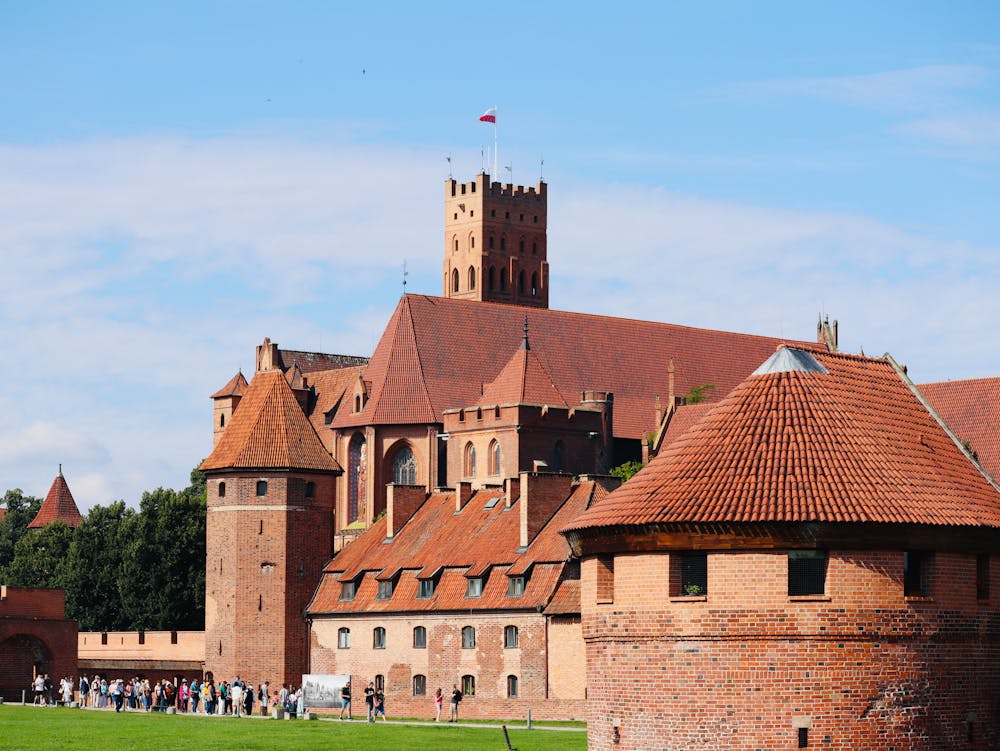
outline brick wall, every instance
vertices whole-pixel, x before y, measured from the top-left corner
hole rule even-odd
[[[797,748],[799,727],[808,729],[808,747],[839,750],[997,748],[1000,740],[996,709],[1000,694],[1000,628],[996,601],[976,599],[974,555],[936,554],[930,598],[904,598],[902,552],[831,552],[824,597],[792,598],[787,597],[787,556],[782,552],[713,552],[708,558],[708,594],[703,597],[669,597],[672,556],[664,552],[615,556],[613,602],[597,604],[598,559],[585,558],[582,568],[583,631],[587,652],[589,749],[690,749]],[[620,742],[614,743],[614,724],[619,724]],[[992,562],[994,582],[1000,569]]]
[[[64,618],[64,593],[60,590],[10,588],[5,586],[0,589],[0,696],[8,701],[21,700],[22,690],[28,690],[29,701],[31,696],[31,681],[36,673],[49,673],[55,684],[63,676],[75,676],[77,672],[77,623]]]

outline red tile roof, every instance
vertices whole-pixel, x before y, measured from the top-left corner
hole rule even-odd
[[[316,394],[316,401],[309,412],[309,421],[325,444],[332,418],[342,408],[350,412],[350,396],[345,400],[345,394],[353,389],[364,367],[355,366],[331,370],[310,372],[305,375],[306,387],[313,387]]]
[[[483,405],[518,404],[547,405],[568,408],[568,402],[559,391],[536,353],[528,347],[522,345],[511,357],[494,381],[485,388],[479,404]]]
[[[386,524],[384,517],[336,555],[326,567],[309,613],[426,611],[433,610],[485,610],[501,608],[530,609],[547,606],[554,593],[570,551],[565,539],[559,534],[559,529],[582,512],[592,499],[605,496],[603,487],[591,480],[575,484],[567,499],[524,551],[519,551],[520,511],[517,500],[508,510],[500,489],[487,488],[476,492],[457,515],[453,491],[433,493],[390,541],[385,540]],[[507,597],[507,572],[529,572],[525,593],[518,597]],[[466,598],[466,574],[489,571],[481,597]],[[427,578],[438,572],[441,577],[432,599],[417,599],[419,577]],[[377,580],[399,573],[399,579],[391,599],[377,600]],[[341,582],[353,580],[364,574],[354,600],[340,602]]]
[[[200,465],[202,470],[241,468],[249,469],[272,468],[328,471],[338,471],[340,467],[323,446],[315,431],[306,418],[280,369],[256,373],[226,429],[210,456]]]
[[[560,582],[551,600],[544,610],[545,615],[556,615],[579,614],[581,610],[580,599],[580,579],[567,579]]]
[[[924,384],[917,387],[961,441],[968,441],[972,450],[976,452],[981,466],[995,479],[1000,480],[1000,377],[986,378]]]
[[[3,507],[0,507],[0,520],[2,520],[6,514],[7,513],[7,509]]]
[[[32,528],[39,528],[55,521],[61,521],[71,527],[77,527],[82,523],[83,519],[60,468],[59,472],[35,517],[27,527]]]
[[[220,389],[211,395],[211,399],[233,396],[242,396],[248,387],[248,383],[240,370]]]
[[[658,453],[664,451],[672,442],[685,433],[714,407],[714,402],[701,402],[694,404],[684,405],[676,408],[670,416],[664,433],[657,448]]]
[[[792,370],[751,375],[699,422],[623,486],[567,527],[567,531],[587,528],[664,523],[711,522],[864,522],[1000,526],[1000,492],[966,456],[911,390],[911,385],[887,360],[814,352],[814,357],[827,373]]]
[[[656,396],[665,398],[669,391],[666,364],[674,358],[678,394],[702,384],[715,383],[714,394],[725,395],[783,342],[778,339],[656,323],[518,306],[408,294],[401,299],[364,373],[371,386],[369,402],[360,414],[337,414],[334,428],[358,425],[442,422],[442,410],[480,403],[482,384],[495,381],[521,344],[524,318],[528,317],[532,347],[544,355],[545,367],[559,393],[575,403],[585,389],[614,392],[613,432],[617,437],[640,438],[655,428]],[[791,342],[815,348],[815,344]]]

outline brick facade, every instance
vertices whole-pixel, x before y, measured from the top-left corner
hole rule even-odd
[[[31,681],[37,673],[48,673],[56,685],[62,676],[77,676],[77,622],[65,619],[65,593],[61,590],[0,587],[0,697],[8,701],[20,701],[25,690],[30,701],[32,694]]]

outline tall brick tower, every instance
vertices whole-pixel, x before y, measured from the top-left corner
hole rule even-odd
[[[488,173],[480,173],[471,183],[461,183],[449,178],[445,184],[445,219],[444,296],[465,299],[513,304],[544,308],[549,306],[549,271],[547,259],[547,184],[541,181],[534,188],[492,182]]]
[[[307,628],[303,615],[325,564],[333,554],[334,479],[342,470],[325,448],[300,407],[283,371],[266,358],[259,362],[258,371],[242,395],[212,453],[200,467],[207,474],[206,667],[218,679],[231,680],[237,675],[256,684],[269,679],[273,685],[300,682],[308,667]]]

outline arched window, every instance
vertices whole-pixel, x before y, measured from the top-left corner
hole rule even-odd
[[[456,268],[453,272],[453,292],[459,292],[459,273]]]
[[[459,248],[459,244],[457,236],[453,236],[453,251],[457,253]]]
[[[308,481],[305,486],[305,496],[308,500],[315,497],[316,486],[314,482]]]
[[[374,682],[376,691],[384,691],[385,686],[385,682],[384,675],[378,673],[375,677]]]
[[[537,242],[532,242],[532,254],[537,254]]]
[[[470,242],[470,246],[473,250],[475,247],[475,238],[474,234],[470,234],[469,240]]]
[[[520,294],[524,294],[525,290],[525,271],[521,270],[519,273],[518,284],[518,290]]]
[[[491,266],[488,271],[488,289],[492,292],[495,288],[495,269]]]
[[[523,238],[521,238],[519,242],[519,253],[523,255],[524,254],[525,246],[525,242]]]
[[[507,675],[507,698],[516,698],[518,695],[518,678],[514,675]]]
[[[373,630],[373,649],[386,649],[386,632],[384,627],[375,627]]]
[[[356,395],[355,394],[354,412],[357,413],[361,412],[362,406],[362,402],[361,395],[360,394]]]
[[[462,630],[462,649],[475,649],[476,645],[476,635],[475,628],[471,626],[465,626]]]
[[[464,455],[464,471],[463,473],[465,477],[475,477],[476,473],[476,454],[474,445],[470,442],[466,444]]]
[[[506,248],[506,240],[505,236],[501,236],[500,243],[500,250],[505,252]]]
[[[218,495],[220,498],[224,498],[226,494],[226,482],[220,482],[218,488]]]
[[[263,497],[267,495],[268,488],[268,484],[266,480],[261,480],[256,482],[256,495],[259,497]]]
[[[225,415],[223,412],[220,416],[220,427],[225,427]]]
[[[537,272],[533,272],[531,279],[531,296],[536,296],[538,291],[538,276]]]
[[[366,495],[364,491],[367,477],[365,441],[361,433],[355,433],[350,440],[348,450],[348,499],[347,518],[348,524],[358,520],[360,505]]]
[[[338,649],[350,649],[350,628],[343,627],[338,630]]]
[[[393,482],[402,485],[416,485],[416,463],[412,450],[407,446],[403,446],[397,453],[393,461]]]
[[[519,631],[517,626],[511,625],[507,625],[504,629],[504,648],[511,649],[519,647]]]
[[[507,271],[503,270],[500,274],[499,283],[501,292],[505,292],[507,287]]]
[[[554,471],[559,472],[563,471],[565,447],[562,441],[556,441],[553,452],[553,467]]]
[[[468,272],[468,282],[469,280],[468,288],[473,291],[476,287],[476,283],[475,268],[472,266],[470,266]]]
[[[463,675],[461,680],[462,692],[465,697],[470,697],[475,696],[475,677],[471,675]]]
[[[418,649],[426,649],[427,645],[426,636],[426,628],[422,626],[418,626],[413,628],[413,648]]]
[[[494,249],[495,244],[495,240],[494,236],[491,235],[489,238],[489,249]]]
[[[500,445],[498,441],[494,440],[490,443],[489,458],[489,475],[500,475]]]
[[[422,696],[426,695],[426,676],[419,674],[413,676],[412,686],[413,684],[413,696]]]

